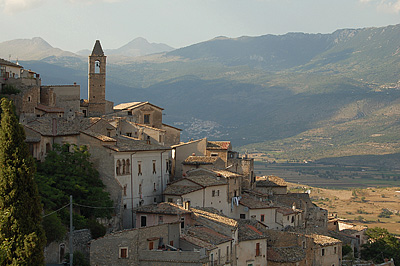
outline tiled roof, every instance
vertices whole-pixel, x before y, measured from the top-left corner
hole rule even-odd
[[[206,241],[200,240],[202,239],[189,235],[184,234],[186,233],[182,233],[180,237],[180,239],[182,239],[197,246],[202,248],[206,248],[208,250],[212,250],[216,248],[216,246]]]
[[[114,110],[131,110],[142,106],[146,104],[148,104],[152,106],[157,108],[158,109],[164,110],[164,109],[160,107],[150,103],[146,101],[147,102],[135,102],[123,103],[116,106],[114,106]]]
[[[72,135],[76,135],[80,134],[80,131],[85,130],[98,121],[102,118],[77,118],[73,120],[68,120],[65,118],[59,118],[41,117],[27,123],[26,127],[27,127],[39,133],[44,136],[59,136]]]
[[[135,138],[126,136],[118,136],[114,138],[118,141],[117,142],[116,145],[106,146],[108,148],[115,151],[120,152],[141,151],[171,150],[169,149],[171,148],[157,144],[148,144],[147,141],[141,140],[139,140]]]
[[[260,179],[256,181],[256,186],[259,187],[286,187],[287,185],[287,183],[283,179],[276,176],[266,176],[262,178],[264,179]]]
[[[264,239],[268,237],[268,234],[266,228],[257,221],[255,220],[244,220],[240,219],[242,220],[238,220],[239,224],[239,231],[238,235],[239,237],[239,241],[243,241],[259,239]]]
[[[267,252],[267,260],[270,261],[281,263],[290,262],[298,262],[304,260],[306,256],[305,251],[300,247],[297,246],[293,247],[268,247]]]
[[[284,215],[296,214],[302,212],[302,210],[297,209],[293,210],[292,208],[286,207],[282,207],[282,206],[278,208],[277,211],[278,212]]]
[[[146,102],[127,102],[129,103],[124,103],[114,106],[114,110],[122,110],[132,107],[136,107],[134,106],[140,105]]]
[[[218,174],[220,174],[226,178],[239,177],[242,175],[226,170],[211,170],[214,172]]]
[[[23,67],[15,63],[5,60],[0,58],[0,65],[5,65],[14,67],[23,68]]]
[[[219,224],[220,225],[228,227],[232,229],[236,228],[238,226],[238,222],[235,220],[228,217],[227,217],[214,208],[210,207],[192,207],[191,210],[194,216],[193,219],[202,218],[210,220]]]
[[[29,143],[35,143],[40,142],[41,139],[41,135],[35,131],[25,126],[24,125],[24,129],[25,131],[26,137],[25,141]]]
[[[166,124],[163,123],[162,125],[168,127],[181,131],[183,130],[176,127]]]
[[[169,184],[171,185],[167,185],[167,186],[163,193],[166,195],[182,195],[186,194],[202,189],[202,188],[200,185],[194,184],[191,186],[175,184]]]
[[[138,207],[135,212],[145,213],[164,214],[177,215],[182,214],[191,213],[191,211],[184,209],[184,208],[173,203],[165,202],[163,202],[156,205],[149,205]]]
[[[188,173],[187,171],[187,176],[186,178],[204,187],[212,186],[225,185],[228,183],[224,177],[219,177],[210,173],[208,173],[204,172],[200,174],[199,173],[191,174],[193,173],[189,171]]]
[[[337,239],[328,236],[317,234],[311,234],[307,235],[307,236],[312,238],[314,242],[315,243],[321,246],[327,246],[336,244],[341,243],[341,241]]]
[[[104,56],[104,53],[99,40],[96,40],[94,47],[92,51],[92,54],[90,55],[95,56]]]
[[[100,134],[89,130],[84,130],[86,131],[80,131],[85,134],[93,137],[104,142],[116,142],[116,139]]]
[[[39,110],[43,111],[47,113],[64,113],[64,109],[63,108],[53,107],[47,106],[42,104],[38,104],[35,108]]]
[[[229,141],[208,141],[207,145],[207,149],[215,149],[219,150],[223,149],[224,150],[228,150],[231,142]]]
[[[202,141],[203,140],[205,139],[197,139],[199,140],[195,140],[187,142],[183,142],[179,144],[173,145],[170,147],[174,148],[190,144]]]
[[[190,226],[192,227],[188,227],[185,233],[185,235],[195,237],[203,241],[213,245],[218,245],[232,240],[233,239],[229,236],[224,235],[208,227],[202,226]]]
[[[187,165],[205,165],[214,164],[219,158],[220,157],[202,156],[188,156],[182,163],[182,164]]]
[[[277,208],[270,205],[270,202],[262,200],[260,202],[260,199],[249,195],[247,194],[242,194],[239,203],[240,204],[247,207],[251,209],[256,209],[273,208]]]

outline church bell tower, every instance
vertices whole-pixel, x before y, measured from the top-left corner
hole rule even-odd
[[[105,56],[99,40],[96,40],[92,53],[89,57],[88,84],[88,110],[89,116],[100,116],[106,114],[106,101],[105,97],[106,77],[106,56]]]

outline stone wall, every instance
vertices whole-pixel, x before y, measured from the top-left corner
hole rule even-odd
[[[62,241],[57,241],[53,242],[46,246],[44,251],[45,259],[45,264],[56,264],[60,263],[64,260],[64,256],[69,253],[69,233],[67,233],[65,237]],[[88,242],[92,239],[90,231],[87,229],[83,229],[81,230],[77,230],[73,232],[73,252],[78,251],[84,254],[87,259],[89,259],[89,247]]]
[[[208,261],[207,256],[201,254],[201,252],[191,251],[140,251],[139,258],[140,266],[178,266],[182,265],[189,266],[201,266]]]

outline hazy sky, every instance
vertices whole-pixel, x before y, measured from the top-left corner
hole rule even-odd
[[[342,28],[377,27],[400,23],[400,0],[0,0],[0,23],[1,27],[0,42],[22,38],[42,37],[54,47],[74,52],[83,49],[92,49],[95,39],[100,39],[104,49],[118,48],[137,37],[145,37],[149,42],[164,43],[177,48],[211,39],[217,36],[238,37],[245,35],[254,36],[269,34],[284,34],[288,32],[329,33]]]

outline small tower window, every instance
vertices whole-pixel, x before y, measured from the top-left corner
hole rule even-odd
[[[96,74],[100,73],[100,61],[95,61],[95,72]]]

